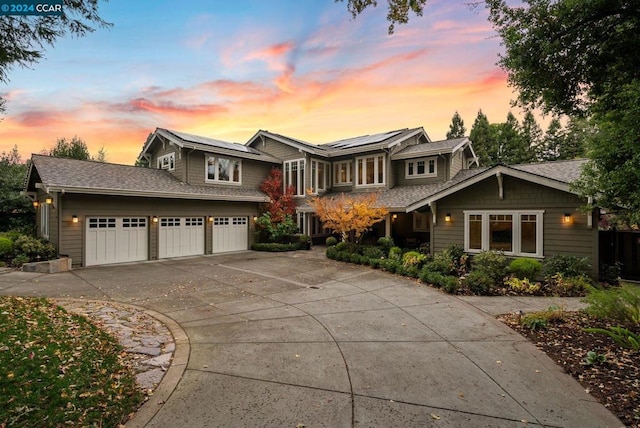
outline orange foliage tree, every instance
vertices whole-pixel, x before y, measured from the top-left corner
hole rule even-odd
[[[260,186],[260,190],[266,194],[270,198],[270,202],[264,205],[265,211],[270,213],[271,221],[277,223],[284,222],[287,216],[292,216],[295,212],[294,190],[292,186],[284,187],[282,171],[278,168],[272,168],[268,177],[264,179]]]
[[[343,241],[358,242],[364,233],[377,223],[384,220],[389,211],[385,207],[377,206],[378,194],[372,193],[357,195],[352,195],[343,193],[337,196],[314,197],[308,202],[314,209],[324,226],[341,235]]]

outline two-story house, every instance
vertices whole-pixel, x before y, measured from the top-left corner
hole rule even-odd
[[[38,207],[37,226],[39,235],[49,239],[61,254],[71,256],[74,264],[84,266],[246,250],[252,243],[261,204],[269,200],[258,188],[273,166],[283,169],[284,185],[295,188],[297,204],[296,218],[301,232],[319,238],[326,234],[308,202],[309,194],[321,196],[344,192],[377,192],[379,204],[390,209],[387,219],[376,226],[371,237],[392,236],[399,245],[412,246],[428,243],[434,252],[453,244],[461,245],[470,253],[491,249],[515,256],[543,257],[550,254],[564,253],[588,257],[597,267],[597,209],[585,215],[576,210],[586,203],[569,188],[569,183],[578,177],[583,161],[577,161],[480,168],[469,138],[433,142],[422,128],[405,129],[320,144],[314,144],[260,129],[245,145],[158,128],[147,141],[138,159],[149,168],[32,155],[25,192]]]

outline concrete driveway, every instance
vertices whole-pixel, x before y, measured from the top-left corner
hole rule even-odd
[[[282,254],[250,252],[114,266],[77,269],[72,272],[46,275],[11,272],[0,275],[0,294],[31,295],[110,300],[138,305],[159,312],[176,321],[188,335],[190,350],[185,372],[167,401],[160,405],[152,399],[147,405],[160,407],[147,427],[193,427],[214,426],[237,427],[307,427],[484,426],[491,427],[536,426],[580,427],[621,426],[619,421],[533,345],[495,319],[491,314],[548,305],[549,301],[503,298],[460,298],[447,295],[409,280],[365,267],[329,261],[320,250]]]

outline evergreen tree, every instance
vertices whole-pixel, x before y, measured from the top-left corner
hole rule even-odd
[[[564,145],[565,133],[560,122],[557,118],[553,118],[550,123],[542,140],[542,144],[537,152],[537,161],[553,161],[559,159],[560,148]]]
[[[536,161],[538,157],[537,154],[541,148],[543,140],[543,132],[541,128],[538,124],[532,112],[528,110],[523,120],[520,132],[523,143],[527,146],[528,154],[528,158],[525,162],[531,162]]]
[[[49,155],[54,157],[67,158],[82,160],[90,160],[91,158],[89,151],[85,142],[75,135],[69,142],[66,138],[59,138],[57,141],[55,146],[49,151]]]
[[[464,137],[466,133],[466,129],[464,125],[464,122],[458,112],[457,110],[452,117],[452,121],[449,127],[449,130],[446,135],[446,139],[452,139]]]
[[[559,149],[558,156],[560,160],[580,158],[586,156],[586,147],[587,141],[591,140],[593,136],[596,132],[591,124],[586,119],[572,118],[569,121],[563,142]]]
[[[493,151],[491,146],[494,146],[494,135],[491,129],[487,116],[480,110],[479,110],[476,118],[470,132],[470,139],[473,144],[474,150],[478,158],[480,166],[489,166],[493,165],[493,159],[490,158],[489,153]]]

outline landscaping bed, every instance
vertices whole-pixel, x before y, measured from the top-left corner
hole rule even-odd
[[[595,327],[606,328],[620,324],[600,319],[583,312],[564,312],[560,318],[547,324],[545,328],[533,329],[521,324],[520,316],[515,314],[501,315],[499,319],[527,338],[572,376],[592,395],[601,403],[620,418],[627,426],[640,427],[640,352],[620,347],[607,335],[585,332],[583,328],[591,328]],[[640,327],[625,325],[630,330],[640,335]],[[596,353],[590,364],[587,360],[589,351]]]

